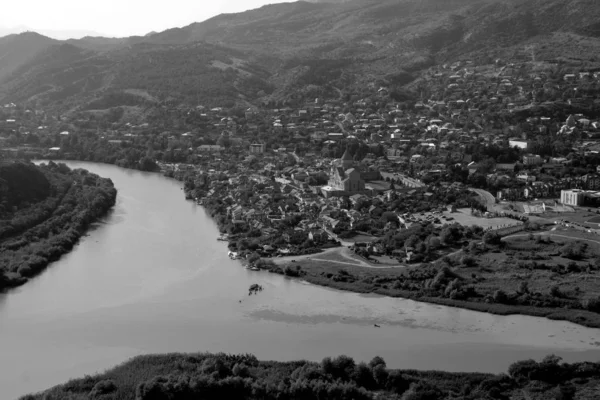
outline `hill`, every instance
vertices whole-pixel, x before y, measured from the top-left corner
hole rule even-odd
[[[36,54],[59,42],[55,40],[38,34],[33,32],[25,32],[27,33],[16,34],[5,36],[0,38],[0,81],[8,76],[32,58]]]
[[[218,106],[224,102],[253,103],[290,100],[330,92],[333,87],[363,86],[368,84],[404,85],[432,66],[462,58],[495,57],[508,53],[531,52],[532,48],[540,50],[536,56],[549,60],[564,56],[565,51],[576,58],[585,57],[599,47],[600,26],[596,22],[600,16],[600,4],[593,0],[352,0],[284,3],[270,5],[241,13],[220,15],[206,21],[143,36],[118,39],[92,37],[55,43],[50,47],[22,52],[29,54],[28,62],[15,63],[13,75],[0,77],[0,99],[7,101],[34,101],[63,110],[136,104],[147,107],[143,97],[182,103]],[[557,46],[566,35],[575,38],[575,45]],[[148,93],[140,98],[131,98],[131,91]],[[581,49],[577,42],[586,42]]]

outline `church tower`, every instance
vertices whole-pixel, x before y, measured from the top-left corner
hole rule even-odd
[[[341,159],[341,167],[345,170],[349,169],[353,166],[354,162],[354,161],[348,150],[348,148],[347,147]]]

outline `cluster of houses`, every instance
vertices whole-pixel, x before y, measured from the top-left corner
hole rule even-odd
[[[160,164],[195,164],[215,173],[229,169],[228,155],[232,152],[248,154],[246,166],[255,176],[278,176],[290,183],[279,183],[291,187],[300,205],[316,201],[320,207],[343,198],[367,197],[376,198],[389,190],[389,180],[396,180],[402,187],[419,189],[435,183],[461,181],[468,185],[489,187],[502,200],[525,200],[537,198],[562,198],[569,204],[581,203],[594,196],[560,196],[563,190],[577,189],[586,192],[600,190],[600,177],[591,170],[578,175],[568,169],[575,159],[599,154],[600,148],[593,139],[600,134],[600,122],[579,113],[560,119],[550,114],[515,120],[517,113],[560,99],[576,106],[595,106],[598,101],[591,90],[600,79],[599,73],[586,71],[557,72],[551,68],[533,68],[522,53],[510,61],[497,60],[491,64],[477,65],[471,61],[460,61],[431,68],[411,85],[420,91],[420,99],[398,101],[391,88],[375,87],[329,99],[318,99],[277,107],[254,107],[239,109],[175,106],[167,114],[175,120],[193,121],[164,128],[144,120],[113,123],[106,129],[90,128],[88,120],[80,116],[69,119],[48,116],[41,110],[29,110],[12,103],[0,107],[0,150],[5,152],[45,145],[44,151],[65,157],[76,151],[74,136],[96,137],[102,145],[121,148],[149,146],[161,154]],[[554,157],[537,153],[541,143],[550,142],[559,138],[568,138],[573,148]],[[491,166],[478,150],[492,146],[512,156],[503,161],[499,159]],[[45,139],[30,141],[26,136],[35,134]],[[271,210],[264,215],[277,215],[279,210]]]

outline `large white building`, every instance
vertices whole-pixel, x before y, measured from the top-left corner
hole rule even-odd
[[[528,141],[523,140],[511,139],[509,141],[509,145],[512,149],[512,147],[517,147],[523,149],[527,149],[528,145],[529,145]]]
[[[561,190],[561,203],[565,205],[578,206],[582,205],[586,196],[586,192],[582,190],[576,189],[572,189],[568,190]]]

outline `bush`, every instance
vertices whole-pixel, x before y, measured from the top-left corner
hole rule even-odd
[[[551,296],[559,298],[563,296],[563,295],[558,285],[552,285],[550,289],[550,294]]]
[[[600,313],[600,297],[598,297],[594,299],[584,299],[581,303],[583,308],[589,311],[597,313]]]
[[[419,382],[411,384],[409,389],[405,392],[401,399],[404,400],[439,400],[444,398],[444,394],[436,387],[424,382]]]
[[[493,298],[494,302],[502,304],[504,304],[508,303],[508,297],[506,293],[502,290],[496,290],[493,295]]]
[[[94,397],[100,396],[111,393],[117,390],[117,387],[115,383],[111,380],[102,380],[95,385],[91,391],[90,390],[89,396],[93,398]]]
[[[483,236],[483,240],[484,244],[489,245],[499,245],[501,242],[501,237],[495,232],[488,232]]]

